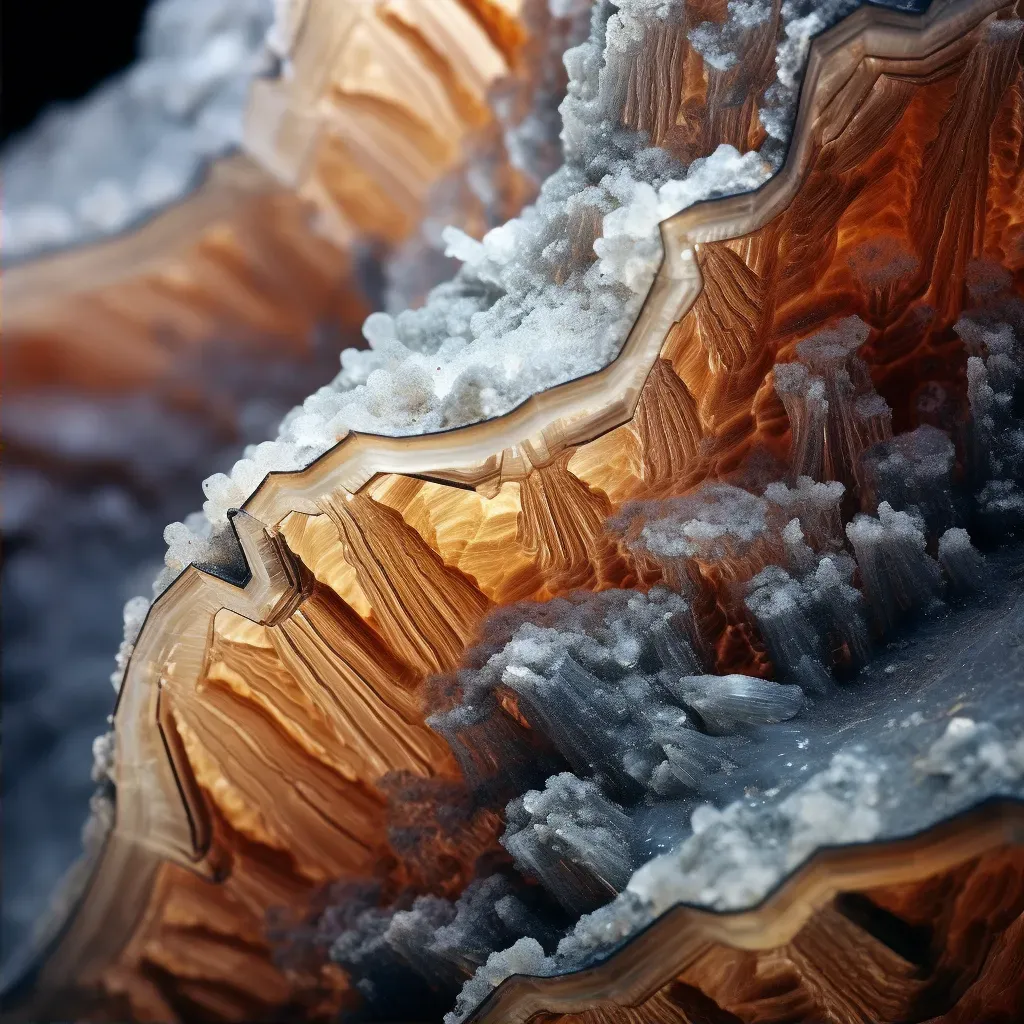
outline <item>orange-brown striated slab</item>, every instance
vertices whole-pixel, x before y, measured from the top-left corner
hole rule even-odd
[[[529,51],[540,43],[530,35],[544,26],[526,26],[521,2],[434,0],[426,4],[408,0],[349,0],[292,0],[284,17],[290,32],[286,45],[289,74],[255,82],[247,118],[246,146],[265,167],[318,207],[321,228],[344,247],[361,235],[397,243],[420,225],[430,189],[464,162],[475,138],[495,128],[488,92],[499,83],[530,83]],[[530,184],[511,167],[495,181],[512,216],[528,195]],[[479,210],[466,209],[466,228],[483,228]]]
[[[351,271],[349,255],[309,231],[310,205],[288,192],[244,156],[218,162],[195,194],[123,236],[6,269],[4,287],[4,342],[8,394],[52,389],[97,394],[166,387],[177,359],[200,358],[202,348],[218,338],[258,352],[263,347],[298,360],[308,348],[311,330],[324,319],[354,325],[365,308],[355,289],[337,287]]]

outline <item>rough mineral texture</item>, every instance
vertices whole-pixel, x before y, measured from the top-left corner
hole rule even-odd
[[[340,349],[361,343],[359,328],[368,311],[384,303],[406,305],[451,270],[440,232],[447,223],[477,234],[517,213],[559,161],[557,105],[566,91],[562,52],[587,31],[589,4],[416,2],[160,0],[147,13],[138,62],[81,102],[53,110],[0,154],[3,172],[5,533],[4,614],[6,757],[3,948],[21,942],[60,874],[77,854],[90,783],[80,770],[111,708],[102,681],[120,628],[108,608],[147,588],[162,555],[159,531],[193,505],[203,478],[270,434],[288,409],[335,372]]]
[[[69,927],[52,931],[34,991],[52,1009],[87,994],[109,1015],[145,1019],[272,1019],[664,1021],[970,1021],[1021,1005],[1024,587],[1020,519],[1024,461],[1024,247],[1022,22],[1013,3],[936,0],[925,14],[846,5],[622,3],[595,5],[588,38],[566,54],[565,162],[518,218],[482,236],[445,233],[462,268],[415,310],[366,320],[367,351],[345,353],[340,376],[286,418],[279,436],[208,482],[205,518],[169,526],[167,567],[155,595],[127,612],[112,736],[97,745],[98,805],[80,887],[69,885]]]

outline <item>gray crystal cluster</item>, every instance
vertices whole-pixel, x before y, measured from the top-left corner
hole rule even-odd
[[[957,330],[971,354],[967,361],[968,393],[972,413],[974,454],[977,478],[983,482],[976,497],[983,524],[996,535],[1011,531],[1018,533],[1024,526],[1024,492],[1020,481],[1024,478],[1024,417],[1021,413],[1021,392],[1024,385],[1024,342],[1021,338],[1019,309],[1011,308],[999,311],[1017,318],[1002,321],[994,315],[961,318]]]
[[[796,362],[776,367],[775,382],[784,398],[795,393],[786,366],[803,366],[802,387],[821,393],[822,445],[810,459],[800,431],[793,432],[789,475],[765,485],[757,472],[703,485],[685,496],[628,504],[607,526],[626,548],[661,567],[666,584],[644,592],[611,590],[503,609],[492,616],[464,668],[434,691],[431,724],[451,744],[476,801],[504,808],[503,844],[520,876],[535,885],[535,922],[503,950],[473,946],[477,968],[447,1020],[460,1021],[510,972],[555,973],[588,965],[680,900],[728,910],[756,903],[820,846],[907,834],[995,793],[1024,795],[1024,726],[1012,700],[1024,677],[1024,562],[1008,531],[994,547],[986,474],[999,471],[1015,487],[1022,478],[1011,439],[989,455],[985,422],[972,425],[984,455],[958,472],[950,435],[928,426],[892,437],[890,413],[857,354],[868,327],[854,317],[799,343]],[[775,679],[714,673],[714,641],[724,625],[746,622],[771,657]],[[1016,350],[1022,311],[1011,302],[986,332],[995,355]],[[406,952],[403,962],[421,980],[452,992],[451,976],[427,969]],[[1018,376],[999,377],[1007,418],[1021,398]],[[958,650],[958,671],[948,668],[950,651]],[[985,554],[970,539],[976,528]]]

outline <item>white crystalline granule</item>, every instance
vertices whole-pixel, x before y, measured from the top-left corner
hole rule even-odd
[[[657,503],[648,523],[642,528],[638,546],[655,556],[693,558],[715,561],[742,553],[768,531],[765,502],[761,498],[733,485],[719,483],[705,485],[685,497]]]
[[[714,818],[709,810],[701,830],[672,852],[653,859],[635,873],[628,887],[656,916],[678,902],[697,902],[721,910],[736,909],[756,903],[783,877],[821,846],[865,841],[874,838],[881,824],[877,809],[879,777],[878,769],[852,753],[839,753],[829,766],[772,810],[753,810],[743,800],[728,806]],[[765,842],[770,832],[773,841]]]
[[[780,162],[789,138],[796,111],[796,101],[812,39],[860,5],[861,0],[823,0],[813,3],[808,0],[785,0],[781,9],[784,36],[778,47],[776,57],[776,81],[768,90],[766,96],[769,102],[760,112],[760,120],[767,133],[778,144],[765,147]]]
[[[902,511],[895,511],[884,501],[878,507],[878,518],[859,514],[846,528],[846,533],[854,549],[866,596],[882,622],[889,626],[894,625],[899,616],[913,609],[923,609],[931,606],[936,598],[940,582],[938,564],[927,554],[923,520]]]
[[[618,805],[607,799],[595,783],[567,772],[550,777],[543,790],[532,790],[510,803],[506,809],[507,826],[501,841],[523,874],[537,878],[566,909],[576,913],[594,908],[594,891],[620,891],[630,876],[633,866],[630,844],[630,818]]]
[[[991,792],[1005,784],[1015,783],[1024,776],[1024,737],[1007,740],[989,723],[979,723],[967,717],[954,717],[949,722],[945,730],[931,745],[926,753],[917,763],[917,768],[928,775],[942,778],[951,792],[972,792],[980,789]]]
[[[114,781],[113,775],[116,756],[116,736],[112,730],[95,738],[92,745],[93,763],[91,771],[91,778],[93,782]]]
[[[124,637],[116,656],[116,667],[110,678],[112,684],[115,690],[120,690],[127,666],[151,603],[146,597],[136,596],[127,601],[123,610],[124,626]]]
[[[472,1011],[501,982],[515,974],[538,975],[544,974],[548,960],[540,943],[534,939],[525,936],[508,949],[491,954],[487,961],[464,986],[459,995],[453,1010],[444,1017],[445,1024],[461,1024]]]
[[[764,24],[772,16],[772,5],[766,0],[728,0],[728,17],[724,23],[703,22],[688,34],[688,38],[691,44],[709,66],[720,71],[728,70],[738,64],[739,56],[736,52],[746,34],[752,29]]]
[[[938,542],[938,561],[955,591],[962,593],[972,593],[985,587],[985,561],[983,557],[973,545],[967,530],[960,528],[950,528],[941,535]]]

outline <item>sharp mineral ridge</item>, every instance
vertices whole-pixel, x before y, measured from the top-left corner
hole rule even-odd
[[[171,149],[182,168],[232,137],[199,131],[206,117],[234,124],[247,155],[221,156],[203,185],[105,244],[129,252],[162,217],[179,227],[202,295],[177,293],[204,345],[213,307],[250,317],[313,317],[313,297],[356,287],[359,253],[375,240],[386,286],[336,373],[231,467],[206,479],[204,510],[166,528],[166,565],[150,593],[127,604],[111,730],[95,742],[95,795],[83,853],[9,984],[24,1020],[702,1023],[974,1022],[1024,1020],[1024,24],[1020,0],[940,0],[863,5],[844,0],[283,0],[273,14],[223,0],[243,25],[203,59],[159,48],[87,112],[49,128],[68,158],[106,104],[130,107],[147,130],[118,193],[55,166],[52,186],[17,178],[6,212],[25,278],[95,251],[97,232],[124,228],[165,197],[151,181]],[[160,75],[197,90],[189,115],[161,104],[175,128],[152,127]],[[187,218],[218,187],[225,202],[219,249]],[[157,10],[197,31],[200,17],[184,0],[162,0]],[[154,288],[139,267],[102,288]],[[226,245],[236,251],[230,275],[204,276]],[[265,183],[248,192],[224,178],[242,167]],[[269,42],[242,45],[264,13]],[[320,246],[319,273],[296,258]]]

